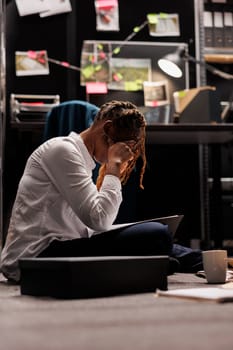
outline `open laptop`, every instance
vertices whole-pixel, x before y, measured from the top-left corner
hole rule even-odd
[[[173,235],[174,236],[176,232],[178,227],[184,216],[185,215],[179,214],[181,215],[175,215],[163,217],[147,219],[145,220],[134,222],[119,224],[117,224],[112,226],[112,230],[114,229],[118,229],[118,228],[130,226],[141,223],[149,222],[153,221],[154,222],[159,222],[169,226],[169,230]]]

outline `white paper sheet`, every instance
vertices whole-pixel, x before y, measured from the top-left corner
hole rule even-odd
[[[24,16],[33,14],[40,13],[40,12],[50,10],[51,6],[48,0],[40,1],[42,0],[16,0],[16,5],[20,16]]]
[[[233,289],[226,289],[219,287],[204,287],[202,288],[195,288],[179,289],[166,291],[162,291],[158,290],[156,294],[158,296],[174,297],[188,299],[194,299],[202,301],[207,300],[205,301],[226,302],[233,301]]]
[[[53,15],[70,12],[72,11],[70,0],[45,0],[49,3],[50,7],[50,10],[46,11],[40,13],[40,17],[47,17]]]

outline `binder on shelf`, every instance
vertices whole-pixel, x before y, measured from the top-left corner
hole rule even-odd
[[[223,15],[224,33],[224,46],[227,47],[233,47],[233,13],[231,12],[224,12]]]
[[[204,31],[205,35],[205,46],[208,47],[212,47],[214,46],[213,41],[213,13],[210,11],[204,11],[203,16]]]
[[[214,43],[214,47],[223,47],[224,43],[224,34],[223,17],[223,13],[219,11],[215,11],[214,13],[213,11],[213,23],[214,27],[213,29]]]
[[[221,109],[220,100],[215,87],[209,86],[201,86],[203,87],[194,88],[181,91],[177,91],[173,93],[174,99],[175,111],[175,115],[177,122],[184,123],[221,123]]]

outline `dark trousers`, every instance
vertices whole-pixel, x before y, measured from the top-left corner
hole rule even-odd
[[[95,235],[89,238],[80,238],[66,241],[54,240],[38,257],[71,257],[94,256],[111,256],[118,255],[123,256],[130,255],[128,256],[137,255],[171,255],[172,251],[172,236],[168,230],[168,226],[155,222],[146,222],[115,230]]]

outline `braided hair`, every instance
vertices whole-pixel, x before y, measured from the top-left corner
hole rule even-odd
[[[115,139],[112,141],[117,142],[124,141],[122,134],[126,134],[130,137],[137,135],[140,129],[144,130],[143,131],[141,139],[137,143],[135,149],[133,150],[134,156],[130,161],[129,159],[127,166],[121,174],[120,179],[123,185],[127,182],[131,173],[135,166],[137,160],[140,156],[142,159],[142,165],[140,175],[140,182],[139,184],[140,188],[144,189],[142,182],[146,166],[145,143],[145,128],[146,124],[145,119],[143,115],[138,109],[135,105],[128,101],[119,101],[113,100],[102,105],[100,109],[95,118],[94,123],[96,123],[101,120],[111,120],[115,131]],[[99,170],[98,176],[96,184],[98,189],[101,187],[102,182],[105,175],[106,168],[106,164],[102,164]]]

